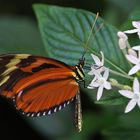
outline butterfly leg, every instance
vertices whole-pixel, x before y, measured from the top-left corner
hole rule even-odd
[[[82,83],[85,89],[86,87],[87,89],[88,84],[87,86],[86,83],[84,80],[79,82],[80,83]]]
[[[75,123],[75,127],[79,133],[82,129],[82,114],[81,101],[80,92],[78,92],[78,94],[76,96],[75,108],[75,112],[74,116],[75,118],[74,119]]]

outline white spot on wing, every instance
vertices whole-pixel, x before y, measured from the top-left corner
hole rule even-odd
[[[37,116],[40,116],[40,113],[38,113]]]
[[[18,97],[20,97],[23,91],[21,91],[18,93]]]
[[[59,107],[59,110],[61,110],[62,106],[61,108],[61,104]]]
[[[48,115],[50,115],[51,114],[51,110],[49,110]]]
[[[28,113],[27,116],[30,116],[30,113]]]
[[[44,117],[46,114],[46,112],[44,112],[43,115]]]
[[[15,101],[15,96],[13,99],[14,103]]]
[[[55,113],[57,110],[57,106],[54,110]]]
[[[69,100],[67,103],[67,106],[70,102]]]

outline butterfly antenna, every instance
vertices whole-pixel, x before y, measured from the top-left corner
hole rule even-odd
[[[103,22],[98,28],[94,34],[93,35],[93,39],[97,33],[103,28],[104,24]]]
[[[83,59],[85,54],[86,54],[87,50],[87,47],[92,34],[92,32],[95,26],[97,20],[99,16],[99,13],[97,13],[94,21],[91,28],[88,38],[84,47],[85,50],[82,56],[82,60]]]

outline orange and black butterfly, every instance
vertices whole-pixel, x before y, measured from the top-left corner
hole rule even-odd
[[[85,62],[84,55],[87,51],[86,49],[83,55],[79,62],[76,66],[70,66],[60,61],[50,58],[49,58],[27,54],[10,54],[0,55],[0,95],[13,100],[17,109],[25,115],[33,117],[36,116],[43,116],[51,114],[60,110],[67,106],[71,102],[75,99],[75,126],[80,133],[82,127],[82,123],[81,104],[79,88],[79,82],[83,82],[85,86],[85,76],[83,68]],[[87,46],[89,40],[92,33],[93,28],[98,17],[98,13],[97,15],[91,29],[91,31],[85,46]]]
[[[38,56],[27,54],[6,54],[4,55],[0,55],[0,95],[13,100],[15,104],[17,109],[27,116],[41,116],[48,115],[52,113],[56,112],[62,109],[70,103],[71,101],[76,100],[76,106],[75,115],[76,127],[80,132],[82,123],[81,120],[81,107],[79,87],[78,82],[84,82],[84,77],[85,75],[83,69],[84,63],[83,59],[79,61],[78,65],[74,66],[70,66],[64,63],[54,59]]]

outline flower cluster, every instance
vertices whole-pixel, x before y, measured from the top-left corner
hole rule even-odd
[[[135,78],[133,84],[133,92],[129,90],[119,90],[120,94],[130,99],[131,99],[126,107],[125,112],[126,113],[132,110],[136,105],[137,103],[140,108],[140,85],[137,78]]]
[[[127,34],[131,34],[136,33],[140,40],[140,21],[133,21],[132,24],[134,28],[135,29],[125,31],[123,32],[118,32],[118,34],[117,34],[119,38],[118,43],[120,48],[124,53],[125,56],[127,60],[131,63],[132,67],[129,71],[128,74],[128,76],[136,74],[139,72],[140,68],[140,45],[135,46],[131,47],[128,41],[128,37]],[[101,59],[100,61],[99,57],[93,54],[91,54],[92,57],[95,63],[96,64],[92,64],[91,69],[91,70],[88,74],[93,76],[93,79],[87,88],[91,89],[95,89],[98,88],[97,95],[97,100],[100,100],[101,97],[104,89],[110,90],[112,88],[111,85],[112,83],[108,81],[109,77],[109,68],[105,67],[104,64],[104,55],[102,51],[101,54]],[[125,113],[130,112],[136,105],[137,104],[140,108],[140,85],[138,79],[135,77],[134,76],[133,86],[132,90],[125,90],[123,89],[119,90],[119,93],[123,96],[131,100],[129,102],[125,109]],[[124,50],[126,51],[123,51]]]
[[[140,40],[140,22],[133,21],[132,24],[135,28],[136,29],[129,30],[122,32],[118,32],[119,41],[119,45],[120,49],[126,49],[128,50],[128,54],[125,54],[125,55],[127,59],[130,63],[134,64],[134,65],[130,70],[128,74],[128,75],[132,75],[136,73],[140,70],[140,45],[135,46],[131,47],[130,46],[128,40],[128,38],[126,34],[137,33],[137,34]]]
[[[104,88],[108,90],[111,89],[111,85],[107,80],[109,76],[109,69],[104,66],[104,56],[102,52],[100,52],[102,57],[101,62],[100,60],[96,55],[92,54],[91,55],[93,59],[95,62],[96,63],[91,66],[91,71],[87,74],[91,75],[95,76],[94,77],[92,81],[91,82],[88,87],[89,89],[93,89],[98,88],[97,95],[97,100],[99,100],[101,98],[103,91]]]

